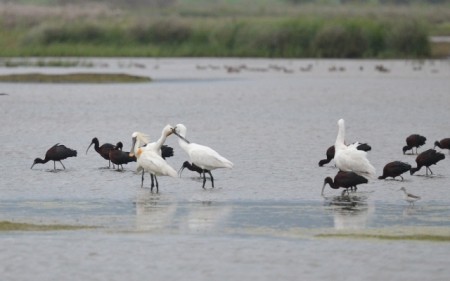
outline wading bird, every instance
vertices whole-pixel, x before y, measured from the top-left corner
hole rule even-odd
[[[434,146],[435,149],[437,145],[440,149],[448,149],[449,151],[449,155],[450,153],[450,138],[445,138],[439,141],[435,141]]]
[[[187,129],[183,124],[179,124],[174,127],[174,132],[179,138],[179,144],[182,149],[187,153],[189,157],[191,162],[203,170],[203,183],[202,188],[205,189],[206,177],[207,172],[210,176],[213,189],[214,187],[214,179],[210,171],[219,168],[233,168],[233,163],[224,157],[214,150],[212,148],[194,143],[191,143],[185,139]]]
[[[56,161],[60,162],[64,169],[65,169],[65,167],[61,161],[69,157],[76,157],[77,155],[77,151],[66,147],[66,146],[57,143],[54,146],[47,150],[44,160],[40,158],[36,158],[33,163],[31,167],[31,170],[35,164],[44,164],[51,160],[52,161],[54,161],[54,170],[56,170]]]
[[[324,189],[327,183],[328,184],[329,184],[331,188],[335,189],[344,188],[342,195],[346,192],[348,193],[348,188],[353,188],[357,189],[357,185],[362,184],[368,183],[367,179],[353,172],[347,172],[339,171],[334,178],[334,182],[331,177],[325,177],[324,182],[321,194],[323,196]]]
[[[136,156],[138,166],[137,171],[143,170],[143,172],[149,172],[151,176],[151,190],[152,192],[155,185],[156,181],[156,192],[159,192],[159,186],[157,176],[164,176],[177,177],[177,173],[161,156],[160,152],[158,152],[157,146],[142,146],[149,143],[147,136],[139,132],[134,132],[132,135],[132,148],[129,156]],[[142,174],[141,188],[143,186],[143,182],[144,178]]]
[[[86,151],[86,155],[90,147],[94,144],[95,151],[102,157],[104,158],[104,159],[109,161],[109,163],[108,167],[112,166],[111,165],[111,162],[109,156],[109,154],[110,150],[114,148],[114,145],[110,143],[104,143],[104,144],[100,146],[99,144],[99,140],[95,137],[94,137],[91,142],[91,143],[87,149]],[[114,169],[114,164],[113,167]]]
[[[326,159],[323,159],[319,161],[319,165],[321,168],[324,164],[328,164],[333,158],[334,160],[335,153],[335,149],[334,145],[333,145],[329,147],[326,152]],[[371,147],[366,143],[361,143],[363,144],[358,144],[357,147],[358,150],[366,151],[366,152],[371,150]]]
[[[411,168],[410,170],[410,174],[412,175],[419,170],[424,166],[426,167],[426,174],[428,177],[428,169],[432,175],[433,173],[429,167],[432,165],[434,165],[441,160],[445,159],[445,155],[433,149],[429,149],[419,154],[416,159],[417,167],[415,168]]]
[[[194,164],[192,164],[188,161],[185,161],[180,169],[178,173],[181,178],[181,174],[184,169],[185,168],[186,168],[191,171],[199,173],[200,178],[205,170],[201,168]],[[208,170],[207,172],[209,172]]]
[[[123,171],[123,164],[126,164],[130,162],[136,162],[136,157],[128,155],[131,153],[122,151],[123,146],[122,142],[118,142],[114,148],[109,151],[109,158],[112,163],[117,165],[118,166],[117,170],[120,170],[120,166],[121,166]]]
[[[416,152],[415,154],[418,154],[417,150],[420,146],[424,145],[426,141],[426,137],[422,136],[418,134],[412,134],[406,138],[406,141],[407,145],[403,147],[403,154],[406,154],[406,151],[411,150],[411,154],[414,154],[414,150],[413,151],[414,146],[416,148]]]
[[[404,200],[408,202],[409,202],[410,205],[414,206],[414,202],[419,200],[422,198],[420,197],[407,192],[405,187],[401,187],[400,190],[404,192]]]
[[[404,180],[402,176],[401,175],[411,169],[411,165],[407,163],[399,161],[394,161],[385,165],[383,169],[383,175],[378,177],[378,179],[386,179],[387,177],[391,177],[395,179],[398,175],[400,177],[402,181]]]
[[[374,178],[376,171],[367,158],[367,152],[357,149],[358,143],[349,145],[345,145],[345,123],[343,119],[338,120],[338,133],[335,144],[335,155],[334,159],[337,167],[340,171],[353,172],[368,179]]]

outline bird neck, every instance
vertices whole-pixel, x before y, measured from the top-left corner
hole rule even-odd
[[[184,141],[183,139],[179,139],[178,142],[180,147],[184,150],[189,154],[189,144]]]
[[[35,158],[35,163],[45,164],[46,163],[51,160],[46,158],[44,159],[37,158],[36,160]]]
[[[337,137],[336,140],[335,145],[335,149],[339,149],[345,146],[345,129],[344,125],[340,124],[339,124]]]

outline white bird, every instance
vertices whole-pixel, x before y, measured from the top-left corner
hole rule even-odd
[[[233,163],[219,154],[219,153],[212,149],[212,148],[194,143],[191,143],[185,139],[187,128],[182,124],[177,124],[174,129],[174,134],[180,137],[179,142],[180,147],[188,154],[191,162],[202,169],[203,169],[203,187],[205,190],[206,176],[207,172],[210,176],[213,189],[214,187],[214,179],[210,171],[219,168],[233,168]]]
[[[374,179],[376,171],[367,158],[367,152],[356,149],[359,143],[355,143],[347,146],[345,143],[345,124],[343,119],[338,120],[338,133],[335,144],[335,150],[336,150],[334,159],[337,167],[342,171],[353,172],[368,179]]]
[[[157,142],[150,144],[149,143],[147,136],[139,132],[134,132],[132,135],[132,148],[129,156],[135,155],[137,160],[137,171],[143,170],[150,173],[151,177],[151,190],[152,192],[155,185],[153,180],[153,176],[156,183],[156,189],[159,193],[159,187],[158,182],[156,176],[164,176],[177,177],[177,173],[161,156],[161,147],[166,137],[171,134],[163,134],[162,139],[164,140],[161,142],[157,141]],[[142,177],[141,188],[143,185],[143,175]],[[147,146],[141,147],[146,144]],[[161,145],[158,147],[158,143]]]
[[[419,196],[417,196],[407,192],[405,187],[401,187],[400,190],[404,192],[404,200],[408,202],[409,202],[409,204],[414,206],[414,202],[417,201],[422,198]]]

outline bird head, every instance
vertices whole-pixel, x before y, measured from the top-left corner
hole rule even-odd
[[[165,126],[163,130],[163,134],[167,137],[171,135],[172,133],[173,135],[173,131],[174,127],[173,127],[169,124]]]
[[[182,165],[182,166],[178,172],[179,176],[180,178],[181,176],[181,174],[184,169],[185,168],[189,166],[191,164],[187,161],[185,161]]]
[[[187,143],[190,143],[185,137],[187,129],[186,128],[183,124],[177,124],[172,130],[172,132]]]
[[[99,143],[99,140],[95,137],[94,137],[91,142],[86,151],[86,155],[90,147],[94,144],[96,144],[98,147]]]
[[[38,158],[36,158],[33,162],[33,163],[30,169],[32,169],[35,164],[43,162],[42,161],[42,159]]]

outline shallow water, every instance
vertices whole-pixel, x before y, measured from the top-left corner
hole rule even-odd
[[[386,162],[400,160],[414,164],[415,156],[401,154],[406,136],[417,132],[427,137],[427,143],[419,152],[432,147],[435,140],[449,137],[450,65],[448,61],[257,60],[251,59],[98,59],[92,68],[2,68],[0,73],[41,72],[56,73],[80,71],[117,72],[151,76],[155,82],[138,84],[1,84],[0,106],[3,114],[0,120],[1,140],[0,220],[46,224],[56,223],[95,226],[89,230],[45,232],[4,232],[0,234],[0,276],[13,280],[47,279],[138,280],[152,275],[157,279],[195,279],[199,280],[245,278],[297,280],[301,277],[319,279],[364,280],[446,280],[450,273],[446,261],[449,257],[450,244],[441,242],[318,238],[317,233],[380,233],[390,235],[426,234],[450,235],[449,156],[432,168],[434,175],[426,178],[424,168],[413,176],[405,173],[403,182],[374,180],[344,198],[339,190],[325,189],[324,198],[320,195],[324,177],[337,174],[333,162],[323,167],[316,165],[335,141],[338,118],[346,119],[348,142],[367,142],[373,147],[368,156],[379,176]],[[150,178],[146,175],[144,188],[140,188],[140,176],[134,173],[135,163],[127,164],[122,172],[106,168],[108,164],[92,148],[85,154],[92,137],[98,137],[101,143],[123,141],[125,151],[131,147],[131,133],[138,130],[147,133],[155,141],[167,123],[186,124],[188,140],[210,146],[235,163],[233,170],[217,170],[213,172],[216,188],[203,190],[198,175],[185,170],[181,178],[159,177],[160,194],[149,192]],[[78,151],[78,156],[63,161],[66,169],[54,171],[52,162],[30,168],[34,158],[43,156],[54,143],[62,143]],[[175,148],[175,156],[166,160],[177,170],[188,157],[179,147],[175,135],[165,143]],[[413,207],[408,206],[399,190],[402,186],[423,198]],[[227,73],[226,66],[240,67],[240,72]],[[376,71],[376,66],[382,64],[389,72]]]

